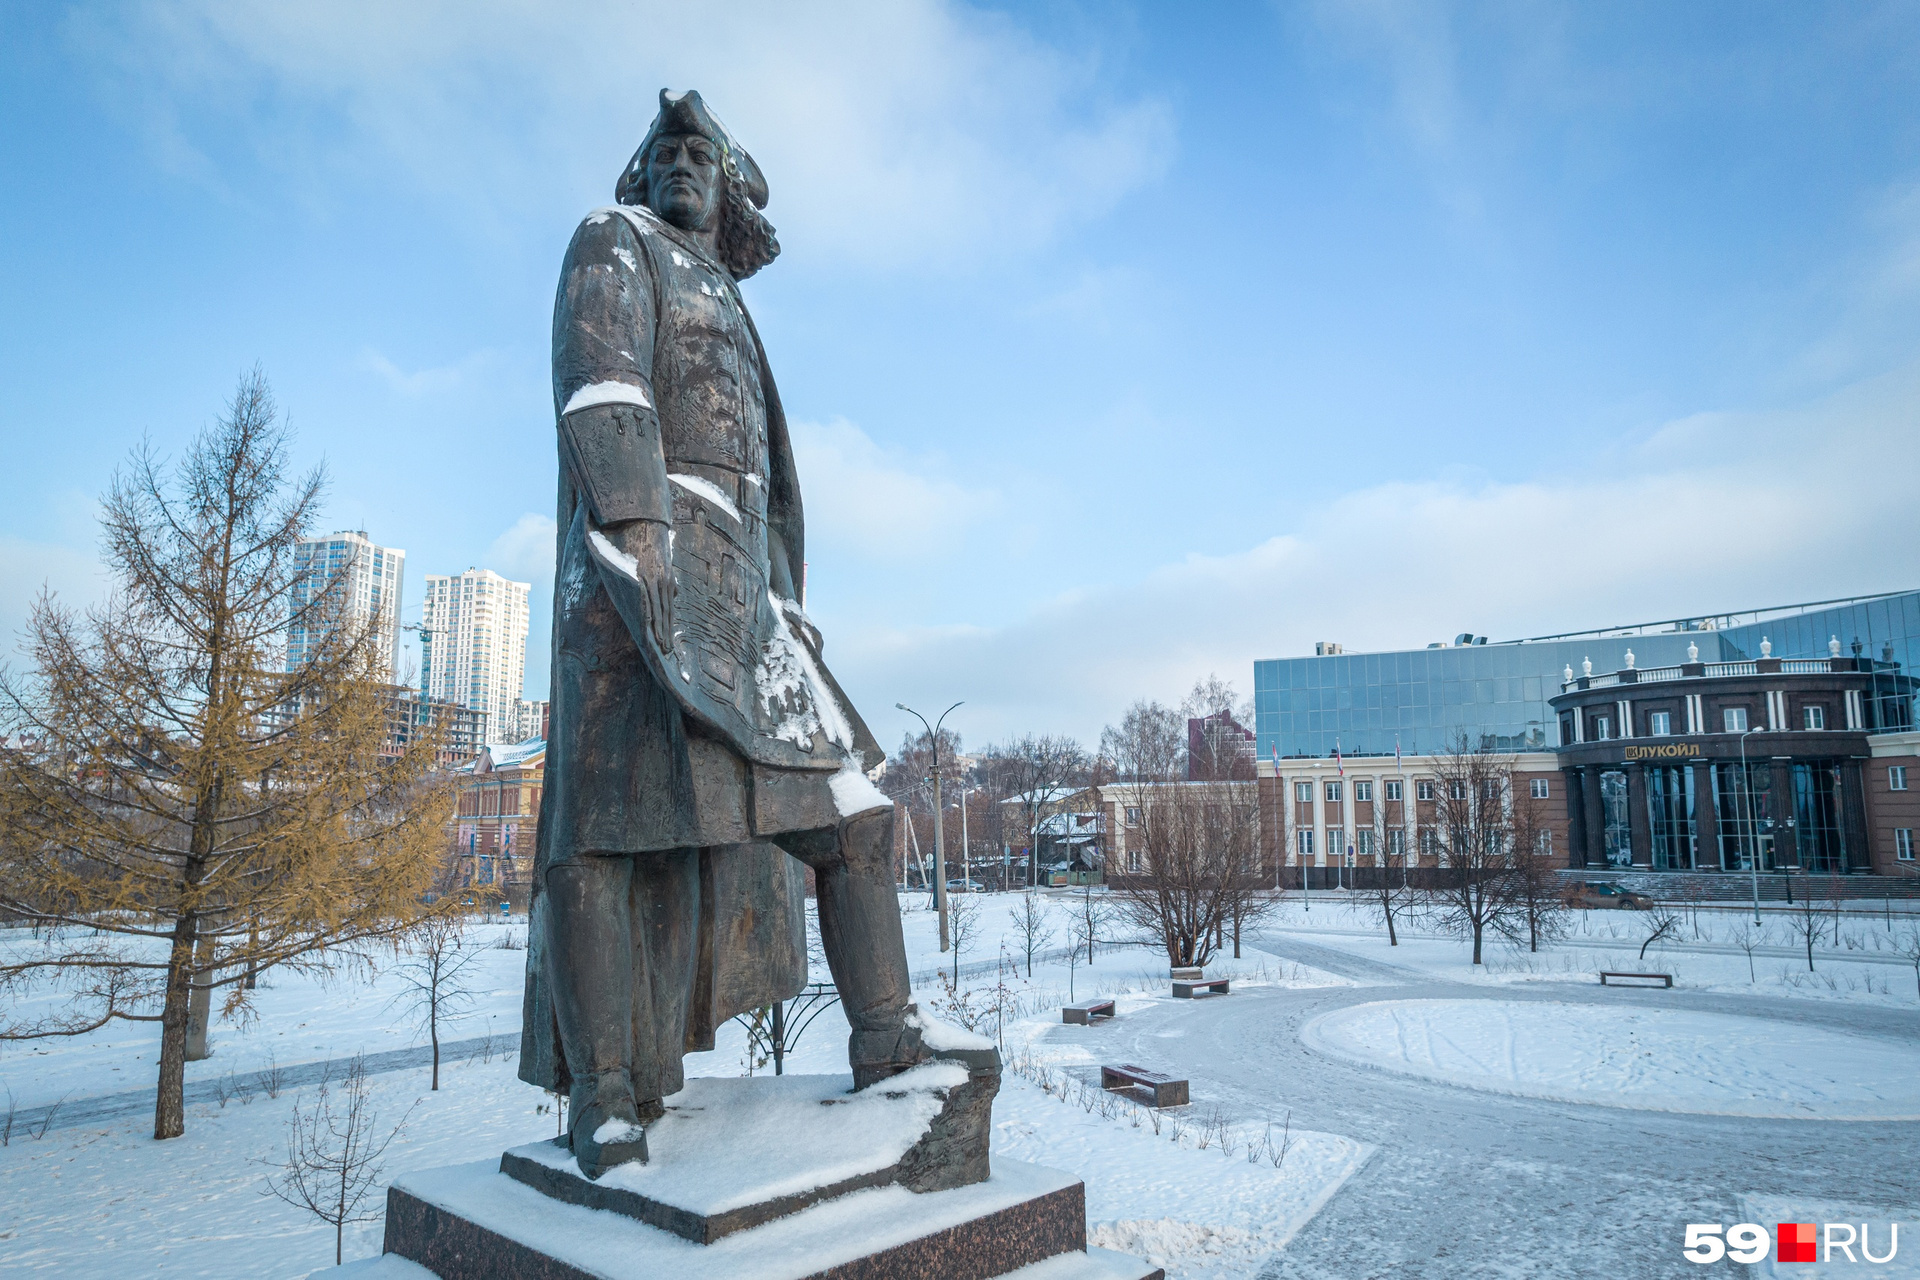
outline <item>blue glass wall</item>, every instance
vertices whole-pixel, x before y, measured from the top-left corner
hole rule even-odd
[[[1920,591],[1859,604],[1784,616],[1720,631],[1679,632],[1256,661],[1254,671],[1257,748],[1261,759],[1292,755],[1327,756],[1338,746],[1344,754],[1393,753],[1396,739],[1407,754],[1444,750],[1462,732],[1474,744],[1501,751],[1558,747],[1558,732],[1546,699],[1556,695],[1566,666],[1579,673],[1586,658],[1600,674],[1624,668],[1626,651],[1632,648],[1638,667],[1669,666],[1686,661],[1688,643],[1697,644],[1703,663],[1757,658],[1762,635],[1772,640],[1775,657],[1826,657],[1829,637],[1838,635],[1847,654],[1856,635],[1866,656],[1880,659],[1889,640],[1905,675],[1920,655]]]

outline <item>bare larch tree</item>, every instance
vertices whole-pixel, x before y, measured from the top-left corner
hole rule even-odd
[[[117,478],[104,504],[104,555],[116,589],[82,616],[43,595],[28,622],[29,671],[0,675],[0,717],[16,745],[0,754],[0,908],[64,928],[0,966],[0,992],[54,989],[64,997],[49,1015],[0,1014],[0,1037],[75,1036],[119,1018],[160,1024],[155,1137],[168,1139],[184,1132],[182,1089],[193,1005],[224,989],[228,1015],[246,1012],[249,975],[273,966],[323,970],[351,957],[351,943],[400,932],[419,915],[451,803],[434,774],[438,735],[419,735],[401,751],[390,747],[391,689],[374,678],[387,638],[347,620],[344,573],[321,586],[295,556],[320,503],[323,474],[288,480],[290,441],[259,371],[243,379],[224,416],[197,436],[171,471],[144,445]],[[303,624],[312,643],[290,655],[284,640],[291,622]]]

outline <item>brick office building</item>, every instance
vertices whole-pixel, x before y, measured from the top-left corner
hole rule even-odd
[[[1368,871],[1383,865],[1433,867],[1440,863],[1437,789],[1448,766],[1447,757],[1428,755],[1294,758],[1258,761],[1260,856],[1264,875],[1278,875],[1286,887],[1327,888],[1375,883]],[[1560,764],[1553,752],[1496,753],[1493,762],[1510,776],[1510,794],[1501,801],[1526,808],[1529,824],[1541,835],[1543,851],[1557,855],[1569,847]]]

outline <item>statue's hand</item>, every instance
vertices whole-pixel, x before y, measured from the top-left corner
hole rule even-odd
[[[672,571],[670,526],[651,520],[636,520],[617,525],[603,532],[619,550],[633,559],[639,584],[647,605],[653,643],[661,654],[669,654],[675,648],[673,610],[676,589]]]

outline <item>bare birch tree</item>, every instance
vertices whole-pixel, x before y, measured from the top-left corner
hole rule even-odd
[[[1251,873],[1258,828],[1258,785],[1252,782],[1190,783],[1184,780],[1185,724],[1175,711],[1159,703],[1142,701],[1129,708],[1120,725],[1103,732],[1102,754],[1112,761],[1121,780],[1113,785],[1140,813],[1129,840],[1129,853],[1138,848],[1142,866],[1119,880],[1117,908],[1130,922],[1160,939],[1172,967],[1204,966],[1219,947],[1229,922],[1257,920],[1273,903],[1258,893],[1257,877]]]
[[[442,899],[448,908],[427,917],[401,938],[397,947],[404,958],[394,969],[403,986],[389,1005],[397,1005],[416,1020],[417,1025],[428,1032],[432,1051],[431,1091],[439,1089],[441,1057],[440,1030],[445,1023],[471,1008],[472,994],[468,986],[468,970],[482,958],[483,948],[468,939],[464,917],[457,912],[455,897]]]
[[[433,777],[439,734],[418,734],[397,754],[388,749],[392,692],[372,677],[390,639],[345,619],[346,574],[320,587],[294,553],[318,511],[323,473],[290,480],[289,436],[259,371],[243,379],[223,418],[199,434],[171,470],[145,445],[118,476],[104,504],[104,550],[116,590],[82,616],[43,595],[28,622],[29,672],[0,675],[0,725],[19,745],[0,753],[0,908],[63,927],[0,967],[0,993],[55,988],[65,999],[49,1016],[0,1015],[0,1037],[76,1036],[118,1019],[160,1024],[155,1138],[184,1132],[182,1087],[192,1021],[204,1030],[211,993],[224,989],[226,1014],[244,1017],[251,996],[246,976],[272,966],[319,970],[338,964],[348,943],[399,933],[418,917],[451,809],[447,789]],[[312,643],[289,659],[284,640],[290,623],[303,624]]]
[[[1516,942],[1525,940],[1531,952],[1537,952],[1541,943],[1559,938],[1567,929],[1567,910],[1558,863],[1547,840],[1548,829],[1539,818],[1533,802],[1514,797],[1510,839],[1512,850],[1511,909],[1500,921],[1503,934]]]
[[[385,1206],[377,1194],[384,1172],[379,1162],[390,1144],[400,1133],[418,1102],[410,1107],[397,1126],[382,1133],[371,1099],[363,1057],[357,1056],[350,1062],[336,1098],[330,1080],[323,1079],[310,1109],[296,1105],[288,1127],[286,1156],[277,1174],[269,1179],[266,1192],[321,1219],[336,1230],[336,1266],[342,1262],[344,1225],[380,1219]]]
[[[1028,887],[1034,885],[1039,854],[1037,829],[1048,805],[1066,788],[1083,783],[1091,762],[1084,748],[1071,738],[1061,735],[1027,735],[1013,742],[988,749],[986,766],[1001,795],[1018,799],[1024,823],[1020,835],[1028,850]]]
[[[1008,912],[1018,937],[1025,957],[1028,977],[1032,976],[1035,953],[1044,949],[1055,933],[1047,921],[1048,914],[1045,900],[1034,890],[1030,888],[1021,894],[1019,904]]]
[[[1438,919],[1450,930],[1471,940],[1473,965],[1482,964],[1485,935],[1506,925],[1514,910],[1514,843],[1513,770],[1510,758],[1485,749],[1470,747],[1462,734],[1448,750],[1434,758],[1436,820],[1439,866],[1435,872],[1431,897]]]
[[[1371,909],[1378,915],[1387,929],[1390,946],[1397,946],[1397,923],[1402,916],[1417,907],[1420,898],[1409,873],[1409,847],[1412,843],[1407,816],[1407,801],[1376,797],[1372,803],[1371,823],[1368,832],[1374,853],[1377,879],[1365,896]]]

